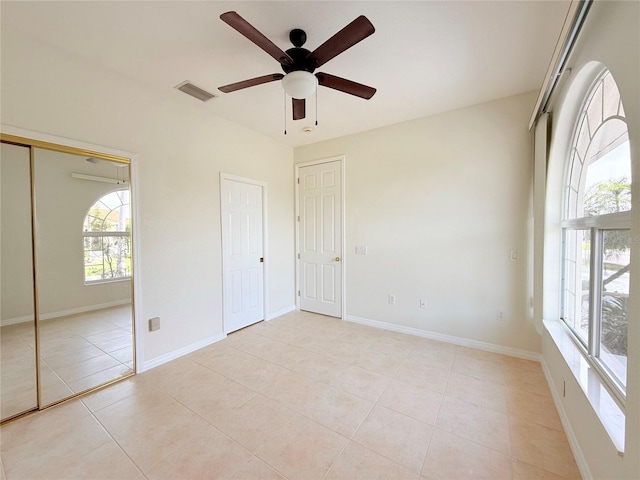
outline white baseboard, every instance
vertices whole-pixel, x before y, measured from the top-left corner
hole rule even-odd
[[[27,316],[16,317],[7,319],[3,319],[0,323],[0,326],[4,327],[7,326],[19,324],[21,323],[32,322],[34,321],[34,316],[32,315],[25,315]]]
[[[124,300],[121,300],[86,306],[80,307],[54,312],[39,315],[39,320],[45,320],[68,316],[71,315],[83,313],[129,304],[132,302],[129,298]],[[34,318],[33,315],[25,315],[27,316],[16,317],[7,319],[4,319],[0,322],[0,326],[8,326],[28,322],[32,322]]]
[[[217,342],[226,338],[226,333],[220,333],[220,334],[210,337],[204,339],[168,353],[144,362],[142,364],[142,368],[137,371],[140,373],[158,366],[188,354],[194,351]]]
[[[472,348],[525,359],[536,361],[540,361],[541,357],[539,353],[534,352],[470,339],[432,332],[415,328],[398,325],[380,321],[367,319],[351,315],[346,315],[344,320],[374,327],[406,334],[422,337],[434,340]]]
[[[295,305],[291,305],[291,306],[286,307],[275,312],[270,313],[266,318],[267,321],[271,320],[275,318],[291,312],[296,310],[296,306]]]
[[[588,480],[593,479],[586,459],[580,447],[576,436],[572,428],[559,394],[552,377],[549,369],[543,357],[541,359],[541,366],[548,384],[557,410],[571,449],[583,479]]]

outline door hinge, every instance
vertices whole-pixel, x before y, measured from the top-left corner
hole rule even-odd
[[[300,217],[298,214],[297,219],[298,223],[300,221]]]
[[[298,296],[300,296],[300,290],[298,290]]]
[[[263,263],[264,261],[264,257],[261,257],[259,261],[261,262],[259,263]]]
[[[300,253],[298,253],[297,256],[298,259],[300,259]]]
[[[298,176],[297,180],[297,184],[300,184],[300,179]]]

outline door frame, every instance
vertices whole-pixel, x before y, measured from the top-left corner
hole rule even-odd
[[[340,162],[341,182],[340,190],[341,194],[341,236],[340,241],[342,253],[341,254],[341,314],[340,318],[345,320],[346,310],[346,222],[346,211],[345,186],[346,182],[345,175],[345,167],[346,159],[344,154],[333,156],[310,161],[295,163],[295,215],[294,219],[295,227],[295,275],[296,279],[295,288],[296,310],[300,311],[300,292],[301,288],[300,269],[300,224],[299,220],[300,216],[300,188],[299,184],[300,174],[300,168],[327,163]]]
[[[268,235],[268,207],[267,203],[268,195],[268,188],[266,182],[226,173],[221,171],[219,176],[220,222],[221,256],[222,302],[222,331],[225,336],[227,335],[227,324],[225,298],[225,246],[223,229],[222,225],[223,207],[223,193],[222,185],[225,180],[237,182],[261,187],[262,195],[262,248],[264,261],[263,262],[263,320],[268,321],[269,302],[268,297],[269,274]]]

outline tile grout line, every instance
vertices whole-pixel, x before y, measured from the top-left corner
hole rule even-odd
[[[234,439],[218,428],[197,412],[192,409],[170,393],[164,390],[152,382],[153,387],[162,392],[175,402],[200,419],[204,424],[218,432],[249,453],[252,454],[250,451]],[[83,403],[83,405],[109,435],[112,439],[142,473],[147,478],[141,468],[129,455],[126,451],[117,441],[110,432],[90,409]],[[166,455],[174,452],[188,444],[189,440],[178,444]],[[135,393],[123,398],[109,405],[109,407],[125,399],[135,395]],[[149,467],[150,470],[160,463],[160,460]],[[108,407],[106,406],[96,411],[98,411]]]
[[[306,416],[303,412],[307,405],[309,405],[313,400],[318,398],[323,393],[321,393],[316,396],[302,407],[301,411],[296,414],[302,416],[305,418],[324,427],[333,432],[344,437],[347,441],[343,447],[337,455],[331,465],[325,473],[322,478],[325,479],[329,474],[351,441],[353,437],[360,427],[364,422],[375,405],[376,405],[377,401],[384,392],[390,383],[391,379],[390,378],[384,390],[380,393],[375,401],[371,405],[367,412],[363,417],[359,424],[354,430],[350,437],[346,437],[338,432],[325,426]],[[315,352],[311,350],[289,343],[287,345],[307,351],[318,354],[322,354],[319,352]],[[328,387],[332,387],[342,391],[346,393],[351,394],[340,388],[330,384],[324,384]],[[354,365],[335,359],[347,365],[353,366]],[[280,473],[279,471],[265,461],[266,463]],[[287,425],[291,423],[294,420],[292,419]],[[286,427],[281,427],[280,431],[285,428]],[[296,373],[300,373],[293,370],[290,370]],[[354,395],[360,398],[364,398],[357,395]],[[314,378],[318,380],[315,376]],[[261,449],[265,447],[263,446]]]
[[[258,453],[264,449],[270,441],[274,439],[277,435],[293,422],[297,417],[302,415],[296,411],[296,414],[287,422],[281,427],[277,431],[277,432],[260,447],[256,451],[253,455],[258,459],[267,465],[283,477],[287,479],[286,475],[268,462],[267,460],[262,458],[258,456]]]
[[[433,436],[435,432],[438,428],[436,425],[441,412],[444,400],[451,376],[453,372],[453,361],[450,369],[447,379],[438,408],[438,412],[436,415],[431,436],[427,448],[423,457],[422,463],[419,474],[421,476],[424,469],[427,457],[431,444],[433,440]],[[454,359],[455,361],[455,354]]]
[[[82,404],[83,406],[106,433],[113,442],[127,457],[144,478],[148,479],[149,477],[143,472],[141,468],[131,457],[125,449],[120,444],[106,427],[97,417],[92,410],[87,407],[83,402]]]
[[[355,443],[368,450],[373,451],[362,445],[353,439],[356,434],[360,429],[370,414],[373,409],[378,403],[379,400],[389,387],[393,377],[387,377],[389,380],[385,388],[378,396],[375,401],[373,401],[371,406],[351,435],[351,436],[347,438],[347,442],[340,452],[336,457],[334,461],[327,471],[323,477],[323,480],[326,479],[329,474],[344,452],[351,442]],[[401,465],[389,458],[376,452],[372,452],[387,459],[398,465]]]
[[[207,368],[213,372],[248,389],[254,393],[253,397],[242,404],[234,408],[235,409],[239,408],[247,403],[259,395],[264,398],[271,400],[293,412],[295,415],[290,420],[277,430],[262,446],[257,449],[255,453],[251,452],[251,457],[254,457],[263,462],[279,474],[286,479],[287,477],[274,466],[269,463],[264,459],[258,456],[258,453],[274,438],[289,425],[299,416],[306,418],[312,422],[317,423],[315,420],[308,418],[303,412],[304,408],[312,401],[320,396],[324,391],[315,396],[300,409],[296,409],[284,404],[278,400],[272,399],[257,391],[253,388],[243,384],[232,378],[218,372],[194,360],[194,362]],[[228,346],[235,350],[246,354],[272,365],[286,369],[291,372],[301,374],[300,372],[297,372],[288,368],[274,363],[266,359],[262,358],[233,346],[233,345]],[[248,451],[246,448],[224,432],[219,429],[202,417],[200,417],[214,428],[232,440],[232,441]],[[191,411],[191,409],[178,400],[176,400]],[[233,474],[232,476],[236,474],[240,469],[239,467]],[[324,384],[327,388],[329,385],[322,382],[317,382]],[[283,345],[288,345],[290,344],[283,343]],[[199,416],[196,412],[192,412]],[[248,463],[247,461],[243,466]],[[324,426],[318,423],[325,428]]]
[[[206,425],[210,428],[212,428],[220,434],[252,455],[252,453],[245,447],[214,425],[209,421],[201,415],[179,400],[172,395],[167,392],[162,391],[177,403],[199,418]],[[166,454],[167,456],[181,448],[187,445],[191,441],[186,441],[179,444],[169,452]],[[160,460],[149,467],[149,470],[153,469],[157,465],[163,460]],[[234,475],[239,469],[234,471]],[[203,434],[198,435],[200,438]]]

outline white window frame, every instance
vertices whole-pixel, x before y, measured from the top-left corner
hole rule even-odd
[[[565,173],[562,199],[563,209],[562,234],[562,271],[560,309],[560,317],[571,333],[571,337],[578,347],[587,361],[592,366],[621,408],[624,409],[626,394],[626,388],[615,376],[600,358],[601,306],[603,289],[601,272],[603,264],[602,247],[602,235],[605,230],[631,230],[632,211],[626,211],[594,216],[585,216],[577,218],[567,218],[570,214],[571,203],[569,197],[572,183],[571,174],[574,162],[580,161],[575,151],[582,125],[586,121],[587,111],[598,86],[606,76],[612,74],[605,68],[596,77],[586,94],[575,125],[571,143],[570,156]],[[588,342],[585,343],[565,316],[566,268],[567,247],[566,243],[567,231],[586,230],[591,234],[589,288],[589,321]],[[591,140],[599,128],[612,117],[602,118],[600,125],[592,131]],[[614,117],[626,123],[626,119],[618,114]],[[590,151],[588,146],[586,152]]]

